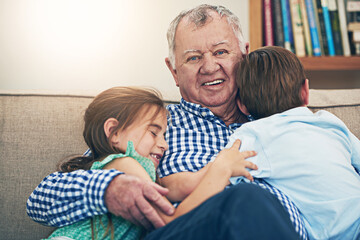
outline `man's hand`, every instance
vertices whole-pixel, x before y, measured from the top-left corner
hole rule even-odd
[[[174,208],[163,196],[167,194],[168,190],[155,183],[146,181],[134,176],[122,174],[113,179],[110,183],[105,193],[105,203],[109,211],[116,216],[120,216],[127,220],[131,221],[133,223],[144,227],[149,230],[161,227],[165,225],[165,223],[151,204],[155,206],[166,214],[171,216],[174,212]]]

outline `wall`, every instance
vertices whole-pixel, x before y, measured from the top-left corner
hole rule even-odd
[[[78,0],[0,0],[0,89],[28,89],[73,90],[81,89],[100,90],[119,85],[130,85],[153,86],[159,89],[167,99],[178,99],[178,92],[171,75],[166,66],[164,60],[168,53],[166,37],[166,31],[171,20],[182,10],[204,3],[224,5],[238,15],[243,25],[244,36],[248,40],[248,0],[210,0],[206,1],[194,0]]]

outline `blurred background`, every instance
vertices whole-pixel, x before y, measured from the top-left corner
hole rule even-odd
[[[113,86],[126,85],[152,86],[160,90],[166,99],[179,99],[179,94],[171,75],[165,64],[165,58],[168,54],[166,32],[169,24],[180,11],[205,3],[222,5],[230,9],[240,18],[245,38],[248,39],[248,21],[249,15],[248,0],[209,0],[205,1],[195,0],[62,0],[0,0],[0,89],[11,90],[15,89],[60,90],[93,90],[97,92]]]

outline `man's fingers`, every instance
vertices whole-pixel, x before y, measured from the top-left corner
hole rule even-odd
[[[144,215],[144,220],[146,220],[150,225],[150,227],[154,227],[157,228],[161,227],[165,225],[165,223],[154,208],[144,199],[138,199],[136,202],[137,205]],[[143,225],[143,222],[140,223]],[[146,221],[145,224],[147,224]],[[150,223],[151,221],[152,225]]]
[[[150,182],[150,183],[157,191],[158,192],[162,195],[164,196],[168,194],[169,192],[170,191],[166,188],[154,182]]]
[[[157,188],[155,189],[153,188],[154,184],[150,185],[145,185],[144,188],[144,196],[150,201],[160,210],[166,214],[168,215],[172,215],[173,214],[175,210],[172,204],[157,191],[159,189]],[[166,192],[168,192],[167,188],[166,191],[162,191],[165,193]],[[163,188],[162,190],[165,188],[162,187],[160,188]],[[155,184],[156,185],[158,186],[159,185]]]
[[[142,207],[137,204],[136,204],[129,209],[132,220],[129,220],[132,222],[137,225],[141,225],[142,226],[148,230],[152,230],[153,228],[152,224],[148,221],[142,212]],[[150,204],[147,206],[151,208]],[[145,202],[147,201],[143,199],[144,203]]]

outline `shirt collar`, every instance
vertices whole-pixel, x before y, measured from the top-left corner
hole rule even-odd
[[[200,117],[200,118],[211,121],[216,121],[226,126],[224,121],[218,117],[213,114],[208,108],[203,107],[199,104],[188,102],[182,98],[181,97],[180,104],[181,108],[185,109],[184,110],[193,114]],[[233,123],[228,126],[231,129],[235,129],[241,126],[243,124],[239,123]]]
[[[308,107],[300,106],[302,107],[298,107],[292,108],[281,113],[280,114],[280,115],[287,116],[305,115],[313,115],[313,113]]]

